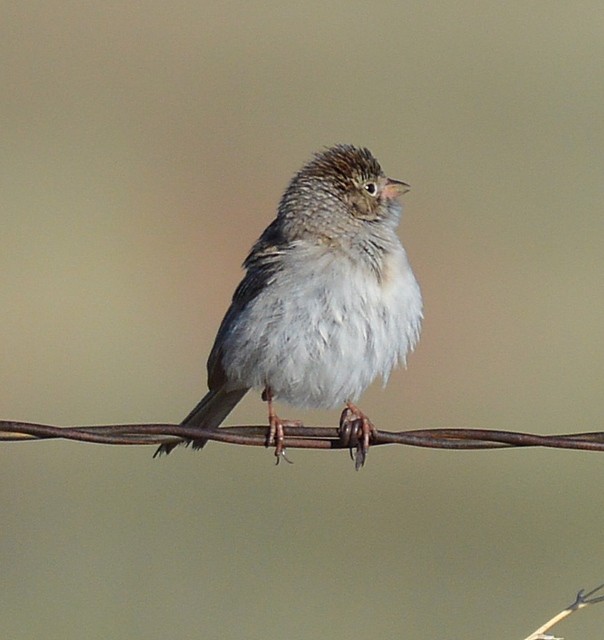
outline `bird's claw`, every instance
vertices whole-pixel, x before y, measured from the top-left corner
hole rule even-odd
[[[373,424],[365,414],[357,407],[351,403],[347,403],[346,407],[341,414],[339,431],[341,440],[349,444],[349,449],[351,457],[355,462],[355,470],[361,469],[365,462],[372,438],[377,434],[377,430]],[[355,448],[354,455],[352,449]]]
[[[275,445],[276,464],[278,465],[281,459],[292,465],[293,461],[289,460],[285,453],[286,449],[285,442],[284,427],[302,427],[302,421],[283,420],[277,416],[273,406],[273,401],[272,390],[267,385],[262,394],[262,399],[268,402],[269,416],[269,430],[266,445],[268,447]]]
[[[267,448],[274,444],[275,450],[274,454],[277,458],[276,462],[277,466],[282,459],[290,464],[294,463],[286,456],[286,451],[284,427],[299,427],[303,425],[300,421],[284,420],[280,419],[273,411],[269,416],[269,431],[266,444]]]
[[[293,461],[288,458],[286,454],[286,450],[284,447],[280,449],[276,447],[274,455],[276,456],[276,460],[275,464],[278,465],[282,459],[289,464],[293,464]]]

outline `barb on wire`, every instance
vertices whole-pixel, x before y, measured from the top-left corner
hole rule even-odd
[[[62,427],[15,421],[0,421],[0,441],[24,441],[59,438],[87,442],[117,445],[156,445],[176,443],[184,439],[201,439],[248,446],[267,446],[267,426],[259,425],[222,427],[215,429],[161,423]],[[444,429],[418,429],[394,432],[377,430],[372,434],[370,446],[397,444],[453,450],[470,450],[518,447],[542,447],[597,451],[604,451],[604,432],[594,432],[558,435],[540,435],[503,430],[463,429],[448,428]],[[331,427],[286,427],[284,431],[288,448],[327,449],[351,449],[359,447],[358,432]]]

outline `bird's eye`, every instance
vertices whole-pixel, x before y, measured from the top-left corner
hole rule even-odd
[[[369,181],[371,182],[366,182],[362,187],[366,190],[368,194],[372,196],[376,196],[378,191],[378,189],[376,184],[377,183]]]

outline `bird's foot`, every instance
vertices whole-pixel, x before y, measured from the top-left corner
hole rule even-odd
[[[269,447],[274,444],[275,450],[274,454],[277,459],[275,464],[279,464],[280,460],[282,459],[291,464],[293,462],[286,456],[286,447],[285,442],[284,427],[298,427],[302,426],[302,421],[286,420],[279,418],[273,411],[269,417],[269,431],[266,446]]]
[[[355,469],[358,470],[364,465],[372,438],[377,434],[377,430],[373,424],[365,414],[354,404],[348,402],[340,417],[340,428],[339,426],[340,437],[350,443],[350,453],[355,462]],[[353,448],[356,444],[356,450],[353,456]]]
[[[303,422],[292,420],[285,420],[278,417],[274,409],[272,399],[272,392],[268,386],[263,392],[262,399],[268,402],[269,418],[269,430],[266,445],[268,447],[275,445],[276,464],[278,464],[282,459],[291,464],[292,462],[286,455],[286,451],[284,427],[301,427]]]

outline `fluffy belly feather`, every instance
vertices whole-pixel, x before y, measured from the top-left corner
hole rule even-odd
[[[419,335],[422,303],[419,289],[401,245],[385,258],[382,276],[379,280],[374,272],[326,251],[293,252],[284,262],[278,279],[269,284],[240,314],[225,339],[223,361],[230,387],[271,387],[274,397],[299,407],[332,407],[350,400],[354,402],[378,374],[386,381],[391,370],[413,347]]]

